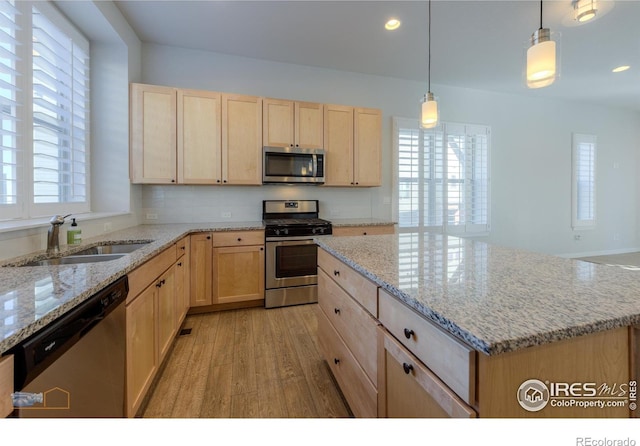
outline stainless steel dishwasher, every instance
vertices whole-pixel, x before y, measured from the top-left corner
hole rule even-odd
[[[11,351],[15,356],[15,389],[21,389],[13,395],[15,411],[12,416],[21,418],[96,417],[124,417],[125,355],[125,301],[128,290],[128,280],[125,276],[100,291],[69,312],[16,346]]]

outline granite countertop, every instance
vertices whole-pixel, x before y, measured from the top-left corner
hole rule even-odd
[[[112,282],[128,273],[165,249],[189,233],[202,232],[248,230],[264,230],[263,222],[259,222],[238,222],[154,225],[142,225],[83,240],[82,245],[70,246],[61,246],[61,255],[73,251],[77,251],[103,243],[133,242],[152,241],[146,245],[128,255],[116,260],[105,262],[68,265],[23,267],[6,265],[19,265],[36,258],[46,258],[46,253],[42,251],[6,260],[0,262],[0,355],[15,345],[73,308]]]
[[[341,227],[364,226],[382,226],[393,225],[397,222],[386,220],[371,218],[351,218],[349,219],[330,219],[331,223],[333,227]]]
[[[367,277],[410,307],[477,350],[489,355],[493,355],[579,336],[586,334],[640,323],[640,277],[637,272],[615,267],[491,245],[467,239],[426,233],[403,233],[393,235],[317,238],[317,244]]]

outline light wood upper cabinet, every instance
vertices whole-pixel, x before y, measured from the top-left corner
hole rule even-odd
[[[356,108],[337,105],[325,105],[325,117],[324,136],[326,155],[325,167],[326,171],[325,186],[381,186],[381,111],[377,109]]]
[[[354,179],[355,185],[364,186],[381,186],[381,165],[382,161],[381,140],[381,111],[377,109],[372,109],[356,108],[354,111]]]
[[[353,107],[336,105],[325,105],[324,114],[324,135],[326,159],[325,164],[325,185],[330,186],[348,186],[353,185],[353,157],[354,113]]]
[[[263,146],[314,148],[323,148],[323,104],[272,99],[263,99]]]
[[[131,84],[130,119],[130,174],[132,182],[137,183],[171,184],[176,182],[176,124],[177,90],[169,87],[139,84]]]
[[[238,95],[222,94],[222,184],[249,185],[262,185],[262,99],[258,97]]]
[[[215,184],[222,182],[221,127],[221,93],[191,90],[178,90],[177,125],[178,182],[182,184]]]

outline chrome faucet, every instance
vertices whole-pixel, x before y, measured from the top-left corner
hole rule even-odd
[[[64,216],[54,215],[50,220],[51,225],[48,230],[47,247],[47,254],[55,254],[59,252],[59,230],[60,226],[64,224],[66,218],[72,214],[69,214]]]

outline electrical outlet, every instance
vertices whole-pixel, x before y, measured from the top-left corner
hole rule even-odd
[[[105,232],[109,232],[112,231],[112,223],[110,222],[105,222],[103,227],[103,231]]]
[[[222,218],[230,218],[232,217],[232,213],[229,211],[223,211],[222,214]]]
[[[149,220],[157,220],[158,216],[156,213],[147,213],[146,215],[146,219]]]

